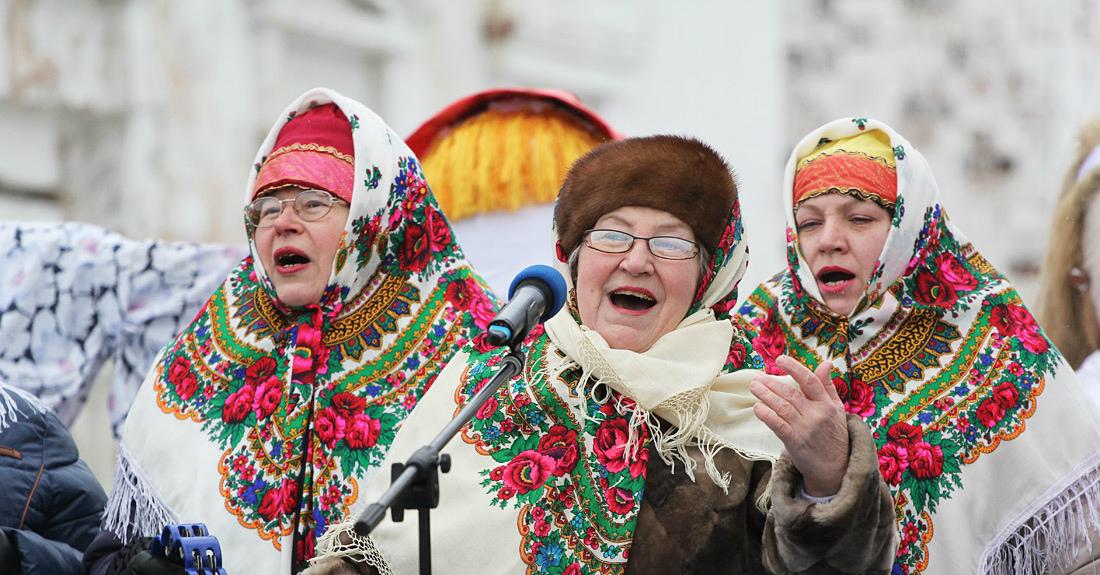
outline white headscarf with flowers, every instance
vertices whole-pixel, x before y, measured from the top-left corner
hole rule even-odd
[[[492,317],[494,306],[460,250],[421,173],[416,157],[381,119],[362,104],[326,89],[315,89],[293,101],[273,127],[255,159],[258,172],[285,123],[313,106],[335,103],[349,121],[354,147],[355,188],[330,279],[319,304],[293,309],[281,306],[251,242],[252,256],[235,269],[205,305],[197,318],[164,350],[137,397],[123,432],[120,462],[104,525],[124,539],[154,535],[168,521],[204,522],[221,543],[227,570],[236,573],[287,573],[301,569],[313,554],[315,541],[331,523],[344,519],[353,503],[372,496],[362,483],[383,459],[401,423],[452,355]],[[245,201],[251,197],[255,172],[247,183]]]
[[[1100,421],[1058,351],[1051,345],[1013,287],[946,218],[932,172],[921,154],[890,127],[869,118],[840,119],[820,127],[798,142],[787,164],[783,191],[786,203],[788,269],[757,288],[739,310],[742,322],[758,333],[752,343],[768,365],[784,352],[813,367],[825,359],[835,362],[834,381],[848,410],[863,417],[874,431],[881,469],[896,499],[900,542],[895,572],[1030,574],[1045,573],[1073,559],[1072,549],[1089,529],[1100,526],[1100,467]],[[823,144],[877,129],[888,136],[896,161],[898,197],[890,231],[862,298],[849,318],[832,314],[824,304],[812,273],[799,249],[792,194],[797,162]]]

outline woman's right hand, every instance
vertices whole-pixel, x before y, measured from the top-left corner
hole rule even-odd
[[[822,362],[814,373],[788,355],[781,355],[775,364],[799,383],[794,388],[782,378],[763,374],[753,380],[749,390],[761,401],[754,406],[754,414],[780,438],[792,462],[801,474],[805,492],[810,496],[825,497],[838,493],[847,467],[849,452],[849,441],[845,409],[830,378],[832,362]]]

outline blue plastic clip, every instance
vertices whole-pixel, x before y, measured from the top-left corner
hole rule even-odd
[[[218,540],[210,535],[205,525],[200,522],[190,524],[169,524],[164,527],[159,537],[154,539],[150,548],[151,553],[183,566],[185,571],[189,575],[228,575],[222,564],[222,556]]]

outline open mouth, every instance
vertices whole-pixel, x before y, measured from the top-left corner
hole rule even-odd
[[[831,271],[820,275],[821,281],[827,285],[835,285],[854,279],[854,274],[843,271]]]
[[[609,293],[609,299],[614,306],[631,311],[644,311],[654,307],[657,303],[655,296],[646,290],[634,288],[620,288]]]
[[[842,288],[855,278],[855,274],[845,268],[834,266],[829,266],[819,271],[817,278],[821,286],[825,288]]]
[[[295,270],[311,262],[310,258],[300,251],[294,248],[281,248],[274,253],[274,260],[277,268],[281,271],[290,271]]]

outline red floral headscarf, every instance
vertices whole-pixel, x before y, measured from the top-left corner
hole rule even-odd
[[[283,151],[301,142],[285,136],[301,127],[343,124],[354,149],[349,152],[341,141],[320,146],[354,158],[349,214],[329,282],[318,304],[295,310],[280,305],[252,244],[253,256],[245,259],[210,298],[197,318],[164,351],[138,397],[124,433],[121,475],[129,482],[115,493],[106,524],[124,536],[132,525],[142,535],[154,535],[166,518],[205,522],[226,551],[227,568],[234,572],[275,572],[303,568],[326,525],[344,518],[355,501],[372,495],[361,492],[360,482],[381,462],[403,420],[454,353],[494,316],[494,303],[455,242],[451,228],[435,202],[415,156],[381,119],[364,106],[329,90],[314,90],[297,99],[273,128],[256,158],[257,173],[247,185],[245,199],[297,173],[285,158],[306,159],[309,169],[346,165],[344,160],[323,149]],[[332,192],[342,196],[343,168],[309,174],[334,175]]]

